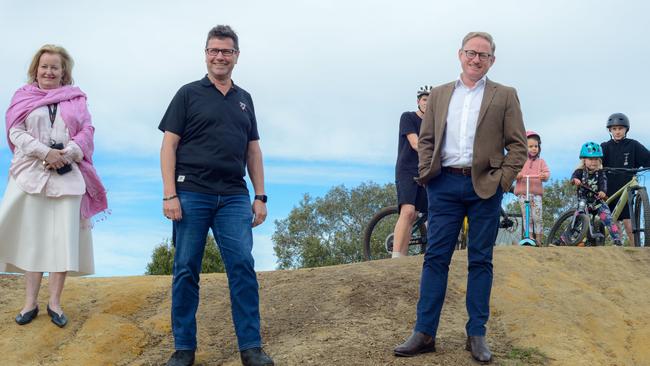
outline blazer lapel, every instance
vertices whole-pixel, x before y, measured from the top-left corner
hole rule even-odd
[[[483,99],[482,100],[481,105],[477,122],[477,128],[483,120],[486,113],[487,109],[493,98],[496,93],[496,88],[497,88],[496,84],[492,82],[488,79],[486,79],[486,83],[484,91]]]
[[[455,88],[455,81],[447,85],[443,90],[439,99],[438,98],[438,103],[437,110],[440,111],[436,119],[435,134],[439,142],[443,141],[444,132],[446,127],[449,105],[453,92]],[[438,145],[440,146],[443,144],[439,143]]]

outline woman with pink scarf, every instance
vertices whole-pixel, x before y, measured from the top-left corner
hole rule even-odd
[[[105,190],[92,164],[94,128],[86,104],[86,96],[79,88],[71,86],[73,61],[65,49],[59,46],[45,45],[34,56],[28,71],[29,83],[16,91],[6,114],[6,131],[9,146],[13,153],[8,183],[0,208],[0,272],[13,272],[24,273],[26,284],[25,305],[14,320],[20,325],[28,324],[39,314],[38,297],[43,272],[49,272],[49,297],[47,312],[53,323],[62,328],[68,323],[60,302],[66,275],[85,275],[94,273],[94,265],[90,218],[107,207]]]

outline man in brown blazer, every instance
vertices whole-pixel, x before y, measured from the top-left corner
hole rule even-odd
[[[428,238],[422,273],[415,329],[409,339],[394,350],[395,356],[412,356],[422,353],[435,351],[435,338],[446,291],[448,269],[460,229],[465,216],[469,219],[468,247],[468,277],[466,303],[469,319],[466,325],[467,340],[466,348],[478,362],[490,362],[492,357],[485,338],[493,274],[492,269],[493,247],[498,229],[499,209],[503,192],[508,190],[527,157],[525,130],[516,89],[487,80],[486,74],[495,61],[495,44],[490,34],[483,32],[472,32],[466,35],[458,52],[462,72],[458,80],[434,88],[430,94],[419,137],[419,183],[426,185],[429,203]]]

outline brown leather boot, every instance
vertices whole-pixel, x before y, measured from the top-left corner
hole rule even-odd
[[[470,351],[473,358],[477,361],[484,363],[489,363],[492,359],[492,355],[487,344],[485,336],[468,336],[466,346],[466,350]]]
[[[435,339],[431,336],[427,334],[415,331],[414,331],[410,337],[402,344],[398,346],[394,349],[394,356],[409,357],[414,356],[422,353],[435,352]]]

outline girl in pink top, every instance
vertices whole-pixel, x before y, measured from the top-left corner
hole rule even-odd
[[[526,177],[529,176],[529,197],[530,205],[531,225],[535,235],[535,240],[541,245],[543,240],[542,203],[543,189],[542,182],[546,182],[550,177],[550,171],[544,160],[540,158],[541,148],[541,138],[539,134],[533,131],[527,131],[528,159],[517,176],[516,188],[514,193],[518,198],[521,208],[523,217],[525,217],[526,183]]]

